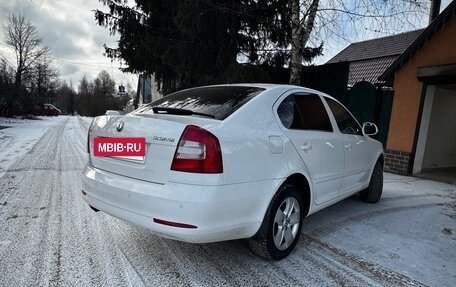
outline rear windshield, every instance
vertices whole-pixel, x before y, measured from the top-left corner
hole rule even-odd
[[[221,86],[219,87],[207,87],[197,88],[176,92],[168,95],[143,107],[136,111],[136,113],[152,113],[152,109],[157,107],[164,108],[182,109],[191,111],[196,114],[205,114],[219,120],[223,120],[229,116],[238,109],[265,89],[254,87],[232,86]]]

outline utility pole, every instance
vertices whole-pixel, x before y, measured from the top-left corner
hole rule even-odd
[[[439,15],[440,11],[441,4],[441,0],[431,0],[430,9],[429,20],[429,24]]]

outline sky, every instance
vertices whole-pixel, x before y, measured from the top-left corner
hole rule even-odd
[[[136,90],[138,76],[131,74],[123,73],[117,69],[121,66],[119,62],[113,62],[103,55],[104,51],[103,43],[113,47],[117,46],[118,36],[110,36],[109,31],[97,25],[92,10],[97,9],[106,10],[102,3],[97,0],[0,0],[0,22],[5,25],[8,15],[12,13],[21,14],[30,20],[36,27],[44,45],[48,46],[51,50],[54,66],[59,70],[60,76],[68,82],[72,82],[75,89],[84,75],[90,80],[94,79],[101,70],[106,70],[115,80],[117,84],[129,85]],[[0,54],[7,58],[11,64],[15,64],[14,51],[6,45],[2,28],[0,34]]]
[[[0,0],[0,22],[5,23],[9,13],[21,14],[27,18],[36,26],[44,44],[51,48],[54,65],[59,71],[61,78],[73,83],[74,88],[77,88],[79,82],[85,74],[90,81],[94,79],[101,70],[105,70],[115,79],[116,83],[125,85],[130,84],[134,90],[137,85],[137,75],[119,72],[120,62],[113,62],[103,55],[104,51],[103,44],[116,48],[118,36],[111,36],[108,30],[97,25],[94,18],[93,9],[108,10],[97,0]],[[327,38],[325,44],[324,55],[314,60],[314,64],[323,64],[353,41],[359,41],[386,35],[379,32],[364,32],[357,35],[352,35],[344,40],[337,38]],[[0,30],[0,56],[8,59],[14,65],[15,61],[13,50],[5,45],[4,32]],[[427,24],[427,15],[416,22],[416,29],[423,27]],[[441,12],[449,4],[452,0],[442,0]],[[394,32],[402,32],[400,29]],[[404,26],[406,30],[411,29]]]

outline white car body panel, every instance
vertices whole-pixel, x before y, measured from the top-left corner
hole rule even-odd
[[[292,141],[297,152],[304,162],[307,168],[309,176],[312,182],[315,196],[313,197],[315,204],[320,204],[339,197],[339,193],[342,182],[344,167],[344,157],[341,137],[339,133],[315,131],[286,129],[283,125],[279,124],[283,133]],[[273,110],[278,122],[280,123],[277,113],[277,109],[282,100],[292,94],[301,92],[301,90],[291,90],[284,94],[279,99],[275,104]]]
[[[339,136],[333,133],[319,132],[310,132],[294,130],[290,130],[287,134],[291,140],[295,143],[294,146],[297,151],[306,165],[314,188],[314,200],[316,204],[321,204],[338,197],[342,182],[344,166],[344,158],[342,142]]]
[[[237,86],[260,87],[267,89],[222,121],[202,117],[167,115],[128,115],[120,117],[110,117],[102,116],[95,119],[91,127],[91,138],[98,136],[117,136],[146,137],[147,155],[144,163],[108,158],[97,158],[90,154],[90,160],[82,174],[84,199],[95,208],[117,217],[146,228],[162,236],[189,242],[202,243],[251,237],[258,231],[272,198],[280,186],[292,175],[301,175],[308,181],[310,195],[308,215],[355,193],[367,186],[375,163],[384,151],[381,144],[366,136],[360,136],[355,140],[340,133],[328,105],[324,103],[333,127],[334,133],[298,131],[287,130],[281,123],[276,113],[277,106],[285,96],[294,92],[308,92],[328,97],[320,92],[295,86],[246,84]],[[201,174],[169,170],[180,136],[188,124],[197,125],[209,131],[218,138],[222,152],[223,174]],[[195,229],[178,228],[155,223],[153,218],[195,225]],[[120,133],[115,130],[119,120],[124,122],[124,132]],[[345,142],[351,142],[353,147],[349,152],[344,148]],[[171,138],[175,141],[157,141],[153,137]],[[307,143],[313,147],[310,151],[299,148]],[[362,155],[354,154],[361,150]]]
[[[269,194],[274,192],[271,187],[279,184],[279,180],[275,180],[228,185],[194,185],[169,182],[165,185],[152,183],[117,175],[94,168],[89,165],[83,170],[83,188],[87,195],[83,197],[90,205],[107,213],[135,224],[149,229],[162,236],[189,242],[198,243],[212,242],[253,236],[261,224],[264,214],[258,213],[256,208],[269,204],[267,197],[258,198],[257,189],[270,190]],[[190,229],[176,228],[154,223],[153,218],[165,219],[170,221],[193,224],[199,227],[196,229]]]
[[[367,139],[365,136],[344,134],[343,136],[343,140],[345,152],[345,166],[344,177],[340,195],[349,194],[353,190],[365,188],[370,180],[369,171],[372,162],[368,161],[371,148]]]

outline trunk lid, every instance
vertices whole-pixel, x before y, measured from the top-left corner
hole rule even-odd
[[[100,116],[95,118],[90,130],[90,157],[92,165],[99,169],[129,177],[146,181],[163,184],[167,182],[170,173],[170,169],[179,140],[185,128],[189,124],[195,124],[205,128],[209,128],[217,124],[216,120],[193,117],[186,117],[170,115],[156,115],[150,114],[141,116],[136,115],[116,116]],[[113,157],[97,157],[93,156],[93,139],[96,137],[144,137],[146,141],[146,154],[143,161],[139,160],[124,159]],[[123,128],[118,132],[117,125],[123,121]]]

